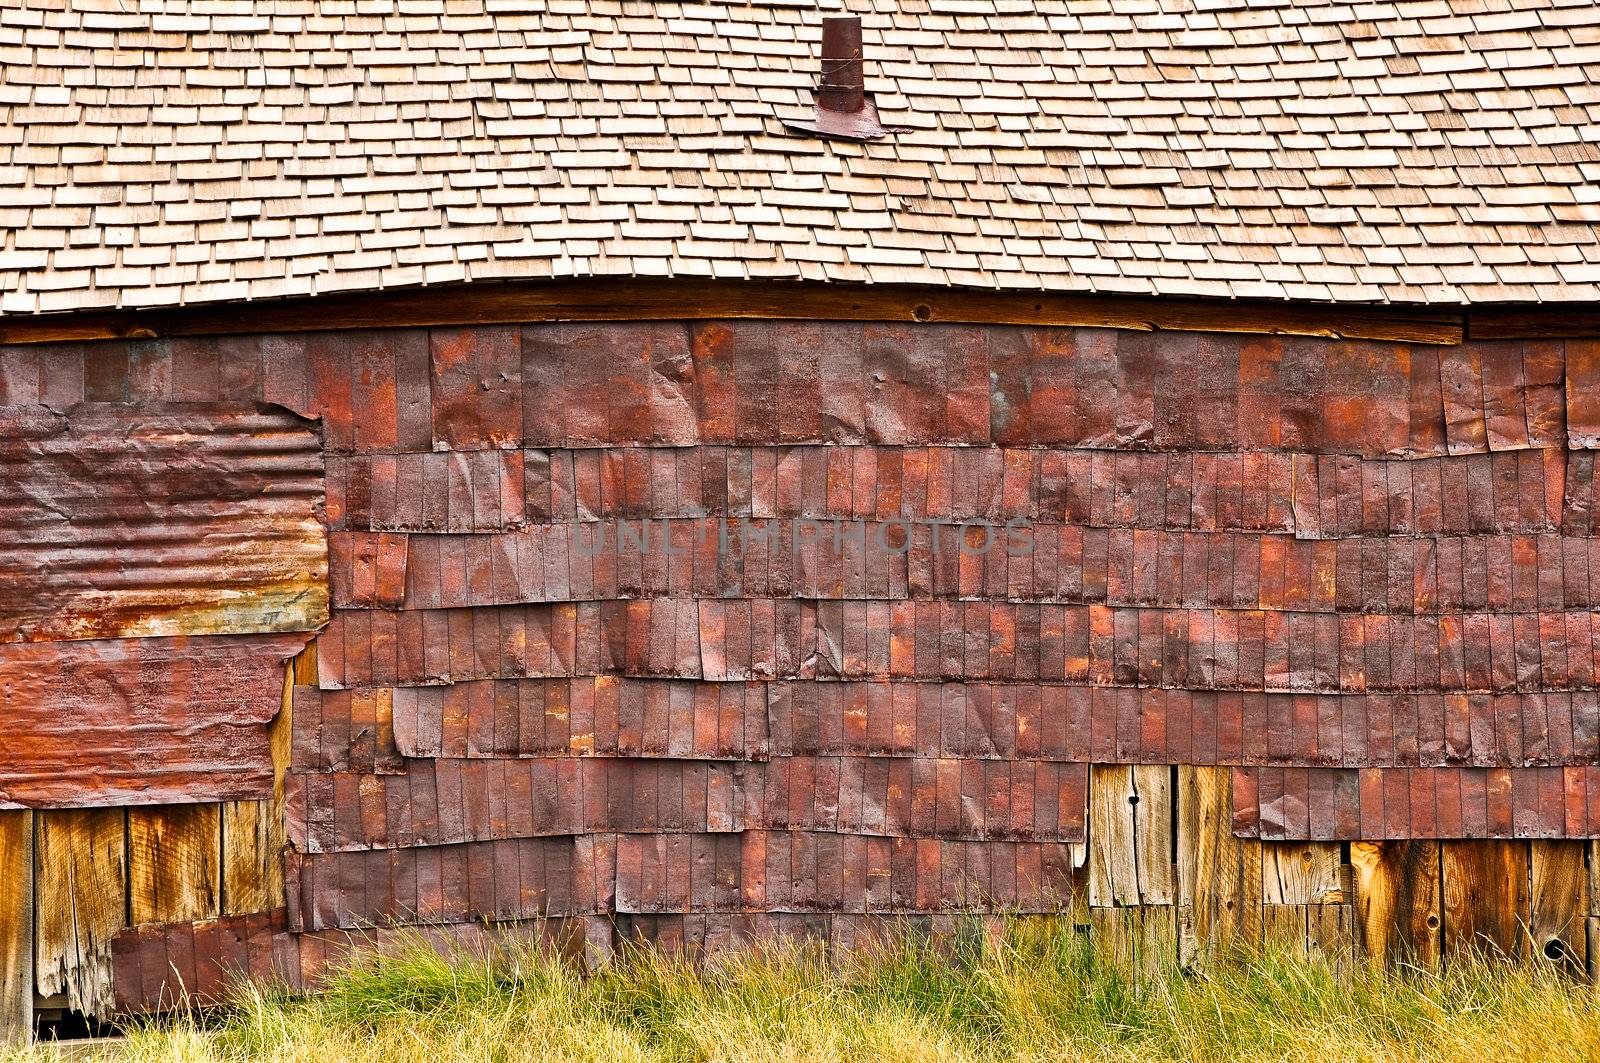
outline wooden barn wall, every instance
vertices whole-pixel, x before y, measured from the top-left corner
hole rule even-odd
[[[25,1029],[32,1005],[107,1014],[215,995],[238,970],[306,985],[355,942],[412,923],[443,942],[477,943],[505,930],[601,958],[625,938],[696,950],[782,933],[852,943],[903,917],[937,928],[968,912],[1053,913],[1068,905],[1131,953],[1282,935],[1309,947],[1429,960],[1472,943],[1584,965],[1597,922],[1588,839],[1600,836],[1599,551],[1594,448],[1600,447],[1600,341],[1429,344],[1085,328],[752,321],[667,321],[314,332],[0,348],[0,521],[27,534],[0,544],[0,647],[0,920],[0,1036]]]

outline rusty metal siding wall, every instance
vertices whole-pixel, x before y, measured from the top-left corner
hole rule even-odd
[[[1119,775],[1095,764],[1232,768],[1232,829],[1260,839],[1590,838],[1600,834],[1594,604],[1600,590],[1590,447],[1600,438],[1600,346],[1590,341],[1469,343],[1458,347],[1088,329],[751,322],[553,325],[244,337],[10,352],[12,402],[128,401],[152,391],[189,401],[277,402],[322,422],[333,619],[317,639],[318,681],[293,692],[287,910],[199,926],[141,927],[118,939],[117,991],[125,1007],[148,1005],[175,975],[204,993],[231,966],[307,982],[364,927],[418,921],[451,941],[549,916],[542,933],[605,950],[617,934],[698,944],[790,931],[848,941],[882,916],[976,910],[1049,911],[1081,889],[1129,803],[1089,807],[1091,789],[1123,786],[1170,810],[1165,771]],[[1094,879],[1090,903],[1171,903],[1195,882],[1177,883]],[[948,538],[975,520],[1029,529],[1029,550],[965,553]],[[805,521],[865,521],[865,543],[807,540]],[[764,534],[717,544],[731,520]],[[638,542],[641,518],[673,546]],[[1278,883],[1272,896],[1286,912],[1299,895]]]

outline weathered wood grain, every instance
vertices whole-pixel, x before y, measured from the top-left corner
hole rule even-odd
[[[286,776],[290,763],[293,728],[293,697],[296,670],[307,667],[314,669],[314,643],[285,664],[280,712],[269,726],[268,735],[273,771],[273,793],[269,800],[224,802],[221,807],[221,909],[224,914],[241,914],[279,908],[284,904],[285,890],[283,851],[286,844],[285,821]],[[301,664],[306,655],[311,655],[310,665]]]
[[[1378,963],[1437,963],[1441,953],[1442,907],[1439,845],[1434,842],[1362,842],[1352,843],[1350,857],[1354,875],[1355,905],[1364,949],[1371,960]]]
[[[35,887],[37,916],[35,953],[37,990],[44,997],[64,993],[68,1007],[90,1016],[109,1017],[113,1007],[111,941],[127,924],[126,813],[120,809],[40,811],[37,816]]]
[[[1338,964],[1347,964],[1354,958],[1359,947],[1359,937],[1355,916],[1356,910],[1353,903],[1308,905],[1307,914],[1309,948]]]
[[[33,970],[33,813],[26,811],[0,811],[0,1047],[30,1041],[32,1033],[34,985]]]
[[[281,803],[265,800],[225,802],[220,805],[221,850],[219,871],[222,914],[246,914],[281,906],[283,902],[282,852],[284,837]]]
[[[1300,843],[1274,842],[1263,845],[1263,903],[1277,905],[1291,905],[1339,903],[1343,900],[1340,871],[1342,861],[1340,846],[1336,843]]]
[[[1585,843],[1568,841],[1535,841],[1531,843],[1528,929],[1534,954],[1571,971],[1580,973],[1586,966],[1585,920],[1590,902],[1588,894],[1588,869],[1585,865]]]
[[[1090,777],[1089,886],[1090,906],[1170,905],[1176,900],[1172,856],[1172,805],[1171,770],[1165,766],[1118,766],[1094,766]]]
[[[1212,950],[1255,941],[1260,937],[1263,871],[1262,842],[1234,837],[1232,826],[1232,791],[1229,768],[1186,766],[1178,768],[1177,809],[1177,874],[1181,951],[1185,963],[1194,962]]]
[[[1513,957],[1526,957],[1529,910],[1529,850],[1527,842],[1469,840],[1440,843],[1443,898],[1443,948],[1447,954],[1471,950]]]
[[[1129,328],[1275,333],[1433,343],[1460,343],[1463,330],[1461,313],[1393,307],[1333,307],[1240,300],[1192,300],[1034,293],[974,292],[916,286],[804,285],[705,280],[673,281],[584,279],[527,283],[476,284],[444,294],[432,288],[217,306],[6,319],[0,326],[0,343],[35,343],[135,337],[213,335],[322,329],[508,323],[547,320],[652,320],[684,317],[1052,324]]]
[[[1141,907],[1092,907],[1088,910],[1090,931],[1096,942],[1097,954],[1137,978],[1152,976],[1178,962],[1179,956],[1176,908],[1171,905],[1150,905]]]
[[[211,919],[220,913],[221,885],[221,811],[217,803],[129,809],[128,820],[131,925]]]

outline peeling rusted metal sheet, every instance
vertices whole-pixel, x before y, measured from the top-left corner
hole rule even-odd
[[[161,404],[141,406],[84,403],[60,415],[40,405],[0,410],[0,642],[9,642],[313,630],[327,620],[326,536],[318,514],[323,478],[319,438],[311,424],[281,409],[250,404]]]
[[[281,708],[285,660],[304,647],[306,635],[289,634],[96,640],[0,644],[0,808],[139,805],[268,798],[272,793],[274,771],[267,726]]]

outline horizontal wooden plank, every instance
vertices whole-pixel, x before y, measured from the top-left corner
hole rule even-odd
[[[0,318],[0,343],[26,343],[343,328],[462,325],[541,321],[646,320],[672,318],[748,318],[1085,325],[1150,331],[1160,329],[1289,334],[1444,344],[1459,342],[1464,328],[1461,311],[1401,306],[1339,306],[1277,302],[1095,296],[1037,292],[1013,293],[916,286],[809,285],[769,282],[586,279],[409,289],[257,303],[208,305],[185,308]]]
[[[1473,339],[1526,339],[1591,337],[1600,336],[1600,306],[1592,303],[1562,305],[1542,304],[1513,304],[1476,306],[1467,309],[1464,316],[1467,336]]]

